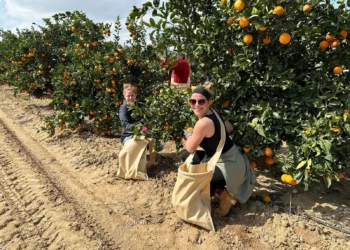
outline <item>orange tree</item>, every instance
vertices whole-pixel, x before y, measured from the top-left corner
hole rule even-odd
[[[132,21],[142,19],[149,12],[153,15],[146,23],[156,40],[158,49],[170,48],[179,51],[187,50],[191,60],[201,67],[200,71],[212,77],[216,94],[215,106],[219,109],[224,109],[225,117],[233,122],[235,130],[235,142],[241,146],[249,145],[248,157],[253,161],[261,157],[266,157],[263,162],[258,162],[258,167],[276,165],[288,175],[290,184],[302,183],[307,188],[312,183],[324,180],[328,187],[333,179],[338,181],[350,159],[350,125],[349,110],[350,106],[349,65],[350,60],[349,39],[347,35],[349,28],[349,10],[342,1],[336,8],[328,1],[313,1],[306,5],[306,1],[270,1],[247,0],[243,1],[199,0],[171,0],[162,3],[158,0],[154,0],[132,10],[129,17]],[[277,160],[274,153],[282,147],[282,141],[286,141],[289,149],[287,155]],[[159,127],[164,124],[154,124]]]

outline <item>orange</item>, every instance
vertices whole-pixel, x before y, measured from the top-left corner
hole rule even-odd
[[[249,44],[253,41],[253,36],[249,34],[248,34],[244,36],[243,41],[244,43]]]
[[[333,73],[336,74],[341,74],[343,70],[342,67],[338,66],[334,68]]]
[[[74,26],[73,25],[71,29],[74,33],[76,31],[76,27]]]
[[[273,11],[273,14],[275,14],[279,16],[283,15],[284,11],[284,8],[281,6],[276,6]]]
[[[259,26],[259,31],[264,31],[269,27],[265,26],[261,26],[260,28]]]
[[[246,17],[242,17],[239,19],[239,23],[241,27],[245,27],[249,25],[249,19]]]
[[[93,41],[92,44],[92,46],[95,46],[93,47],[97,46],[98,41]]]
[[[224,110],[225,109],[229,107],[230,102],[227,100],[226,100],[223,105]]]
[[[243,148],[244,152],[246,153],[250,152],[251,148],[249,145],[245,145]]]
[[[329,34],[331,33],[327,33],[326,36],[326,40],[329,41],[333,41],[335,38],[336,37]]]
[[[80,106],[80,104],[76,104],[76,108],[79,108]]]
[[[341,30],[339,33],[339,34],[341,38],[339,39],[344,39],[348,36],[348,32],[345,30]]]
[[[136,40],[137,39],[137,35],[135,34],[133,34],[132,37],[133,40]]]
[[[60,120],[58,121],[61,125],[62,124],[64,123],[62,119],[58,119]]]
[[[257,163],[254,161],[250,161],[250,164],[253,169],[257,167]]]
[[[286,182],[286,179],[288,175],[287,174],[283,174],[281,177],[281,181],[284,182]]]
[[[266,157],[265,159],[265,163],[268,165],[273,165],[274,163],[274,158],[270,157]]]
[[[245,6],[244,2],[240,0],[237,0],[234,4],[234,9],[238,11],[241,11]]]
[[[270,43],[271,43],[271,39],[269,37],[265,37],[263,40],[263,43],[266,45]]]
[[[264,149],[264,155],[268,157],[271,157],[273,154],[273,150],[271,148],[267,147]]]
[[[303,6],[303,12],[305,12],[306,13],[311,11],[312,7],[310,4],[307,4]]]
[[[109,61],[109,63],[114,63],[114,58],[110,58]]]
[[[332,44],[332,47],[336,47],[340,46],[340,41],[337,39],[336,39],[332,42],[331,46]]]
[[[342,173],[338,173],[338,178],[340,179],[344,178],[344,175]]]
[[[328,48],[329,45],[327,41],[326,40],[322,40],[319,44],[319,46],[321,49],[325,49]]]
[[[264,202],[269,203],[271,202],[271,198],[267,195],[263,196],[263,198]]]
[[[286,174],[286,176],[284,178],[284,182],[289,183],[293,182],[294,178],[290,175]]]
[[[229,25],[232,25],[234,21],[232,17],[229,17],[227,21],[228,26]]]
[[[193,130],[193,128],[191,127],[189,127],[185,130],[188,132],[192,132]]]
[[[169,125],[167,124],[165,124],[163,128],[165,129],[163,130],[168,130],[169,129]]]
[[[288,183],[288,184],[292,185],[296,185],[297,183],[295,179],[293,179],[293,180]]]
[[[280,35],[279,40],[281,44],[285,44],[284,45],[289,43],[291,39],[291,37],[288,33],[284,33]]]

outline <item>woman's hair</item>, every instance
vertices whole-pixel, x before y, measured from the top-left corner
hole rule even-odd
[[[125,83],[123,86],[123,94],[124,94],[126,90],[130,90],[135,94],[137,94],[137,87],[134,85],[130,83]]]
[[[214,98],[214,94],[211,88],[213,84],[210,82],[205,82],[203,85],[199,85],[192,91],[192,95],[194,93],[198,93],[203,95],[209,100],[210,100]]]
[[[180,53],[178,53],[178,57],[179,55],[182,59],[183,60],[187,59],[186,58],[186,54],[182,52]]]

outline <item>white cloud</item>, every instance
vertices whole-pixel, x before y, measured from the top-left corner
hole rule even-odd
[[[75,11],[75,10],[84,12],[87,16],[89,18],[96,22],[102,22],[114,24],[117,16],[120,16],[122,25],[124,26],[125,21],[130,10],[132,10],[133,6],[141,7],[146,0],[93,0],[95,1],[87,0],[0,0],[0,28],[7,30],[15,31],[16,28],[22,29],[23,28],[30,28],[33,22],[43,25],[42,18],[47,18],[57,13],[69,11]],[[122,42],[129,38],[128,33],[123,29],[120,34]]]

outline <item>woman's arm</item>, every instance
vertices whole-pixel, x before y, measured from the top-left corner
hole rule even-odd
[[[233,133],[233,126],[230,121],[227,120],[224,122],[226,130],[229,134]]]
[[[206,118],[202,118],[195,124],[192,135],[188,137],[185,147],[187,151],[191,153],[195,152],[199,145],[205,137],[210,137],[214,135],[215,129],[213,122],[210,119]]]

